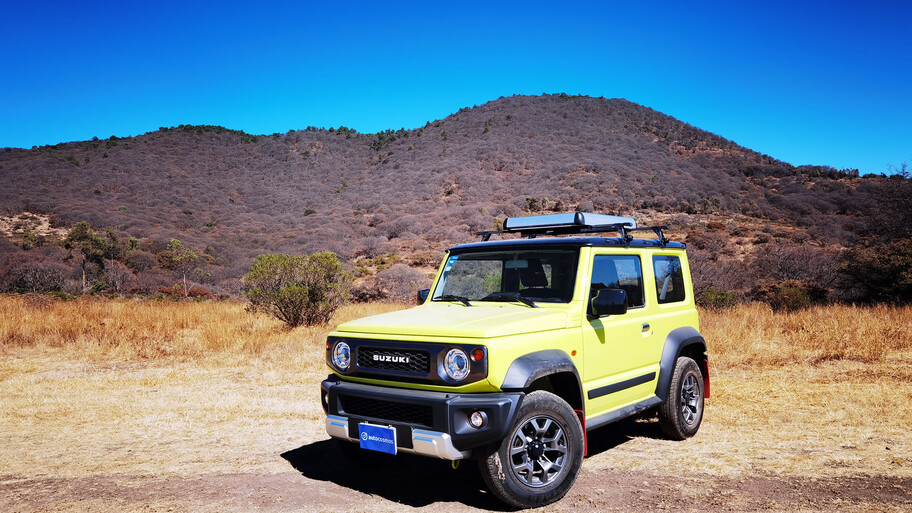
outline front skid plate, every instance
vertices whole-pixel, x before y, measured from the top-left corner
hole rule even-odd
[[[450,460],[457,460],[469,458],[472,451],[459,451],[453,446],[451,436],[447,433],[411,428],[412,449],[399,447],[397,451],[410,453]],[[349,436],[349,418],[337,415],[328,415],[326,421],[326,431],[332,438],[343,439],[356,444],[360,441]]]

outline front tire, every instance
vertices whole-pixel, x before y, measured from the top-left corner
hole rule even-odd
[[[584,436],[580,422],[572,408],[558,396],[545,391],[535,391],[525,396],[514,423],[507,436],[493,453],[479,460],[481,473],[489,489],[502,501],[512,506],[522,508],[540,507],[561,499],[573,485],[581,467],[584,449]]]
[[[704,406],[704,393],[703,376],[697,364],[693,359],[686,357],[680,357],[676,362],[666,401],[659,407],[659,422],[665,434],[673,440],[682,440],[694,436],[698,431],[702,421]]]

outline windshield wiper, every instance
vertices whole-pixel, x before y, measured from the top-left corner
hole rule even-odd
[[[520,302],[532,308],[539,308],[531,299],[515,294],[498,294],[496,293],[480,299],[478,301],[507,302]]]
[[[452,295],[443,295],[433,298],[434,301],[457,301],[462,303],[466,306],[472,306],[468,298],[462,296]]]

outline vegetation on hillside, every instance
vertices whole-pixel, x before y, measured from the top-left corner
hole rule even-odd
[[[99,256],[97,242],[77,235],[68,246],[53,237],[18,231],[8,240],[0,239],[0,287],[4,290],[165,294],[241,294],[241,279],[257,256],[266,253],[301,255],[325,250],[334,252],[360,276],[354,294],[365,299],[392,298],[408,283],[427,277],[449,245],[475,239],[474,232],[498,227],[505,217],[548,212],[583,210],[634,215],[642,223],[671,224],[673,238],[688,242],[699,298],[788,299],[785,303],[800,305],[821,301],[908,301],[909,287],[882,293],[893,263],[876,261],[886,254],[907,258],[910,237],[912,182],[905,171],[889,177],[819,166],[792,166],[647,108],[622,100],[561,95],[513,96],[466,109],[418,128],[362,134],[347,128],[314,128],[260,137],[215,126],[177,126],[134,137],[66,143],[29,150],[0,150],[0,211],[10,214],[33,212],[51,217],[54,227],[71,231],[84,220],[110,248],[124,248],[123,254]],[[190,267],[161,256],[174,239],[198,256]],[[858,269],[860,260],[873,264]]]

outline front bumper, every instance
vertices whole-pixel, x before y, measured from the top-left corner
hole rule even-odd
[[[328,434],[335,438],[358,442],[358,424],[362,422],[392,426],[397,430],[397,450],[450,460],[469,458],[473,449],[503,440],[513,422],[514,416],[525,394],[520,392],[458,394],[406,389],[346,382],[334,375],[321,382],[321,397],[324,410],[327,414],[326,427]],[[468,420],[475,411],[482,412],[487,419],[481,428],[474,428]]]
[[[396,449],[400,451],[451,460],[465,459],[471,456],[471,451],[460,451],[453,446],[452,439],[449,434],[412,428],[411,433],[411,448],[400,446]],[[347,440],[359,444],[359,439],[350,437],[349,419],[345,417],[329,414],[326,420],[326,429],[328,434],[335,438]]]

